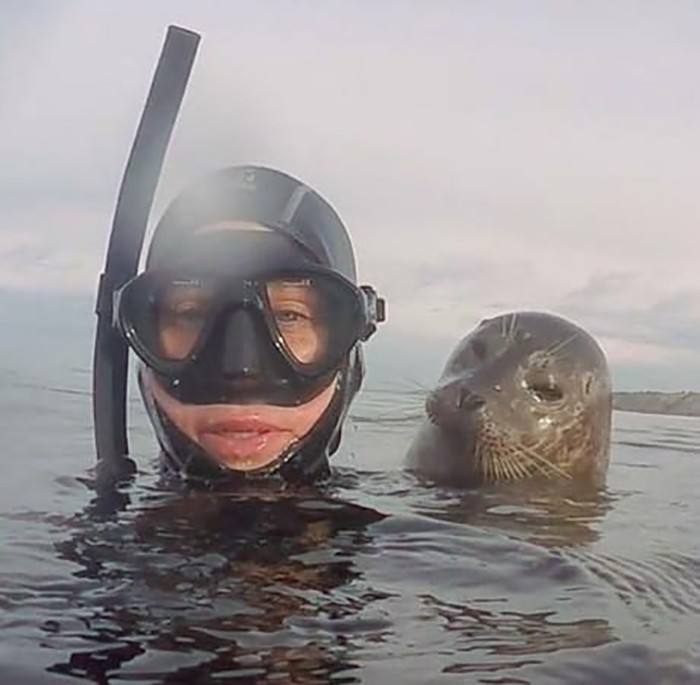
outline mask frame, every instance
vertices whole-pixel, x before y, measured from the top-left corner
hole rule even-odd
[[[302,268],[269,270],[254,277],[210,276],[192,276],[175,272],[158,274],[146,271],[128,282],[114,293],[113,309],[113,324],[139,358],[159,375],[169,378],[177,378],[195,365],[205,353],[222,318],[241,308],[251,309],[265,325],[272,346],[291,374],[307,379],[318,378],[335,369],[355,344],[369,339],[379,324],[385,320],[385,302],[370,285],[357,286],[339,274],[326,268],[310,265]],[[266,288],[269,282],[306,279],[317,279],[319,283],[329,283],[348,300],[342,306],[347,313],[344,335],[335,341],[324,360],[316,364],[304,363],[297,359],[274,320]],[[140,334],[130,311],[141,305],[144,299],[148,299],[147,308],[156,308],[156,292],[160,285],[170,281],[186,286],[189,282],[198,285],[204,283],[211,284],[215,294],[205,321],[188,353],[176,359],[159,354],[152,349],[155,345],[143,341],[147,337],[157,337],[157,332],[147,336]],[[140,313],[151,321],[156,315],[152,310]]]

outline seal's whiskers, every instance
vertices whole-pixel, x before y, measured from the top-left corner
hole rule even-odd
[[[510,318],[510,328],[508,333],[507,338],[510,342],[515,342],[515,335],[517,331],[518,323],[518,316],[517,312],[513,312]]]
[[[563,349],[577,339],[579,333],[573,333],[572,335],[565,339],[556,343],[548,348],[544,349],[544,355],[556,357]]]
[[[518,447],[526,454],[537,461],[540,465],[544,467],[543,475],[552,475],[547,473],[547,468],[551,472],[553,472],[567,479],[571,479],[571,475],[569,474],[554,463],[546,459],[540,455],[534,450],[521,442]]]
[[[529,457],[524,460],[520,457],[522,456],[516,452],[512,452],[509,458],[513,465],[513,468],[516,473],[516,477],[527,478],[533,474],[528,468],[532,461]]]

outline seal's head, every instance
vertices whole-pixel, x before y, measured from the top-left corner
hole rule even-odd
[[[458,344],[450,356],[437,386],[427,397],[426,408],[429,422],[409,450],[409,466],[429,477],[459,484],[510,481],[539,476],[547,479],[560,478],[571,480],[591,479],[598,482],[604,478],[608,466],[612,405],[611,383],[605,355],[593,337],[580,327],[558,316],[540,312],[516,312],[485,320]]]

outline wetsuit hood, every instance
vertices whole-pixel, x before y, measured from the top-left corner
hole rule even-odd
[[[300,181],[282,172],[265,167],[247,165],[228,168],[207,175],[186,189],[169,205],[156,227],[146,261],[146,270],[165,267],[182,259],[182,247],[200,227],[225,222],[247,222],[260,225],[289,238],[307,260],[334,271],[356,284],[356,266],[351,242],[345,227],[332,207],[316,192]],[[359,341],[348,353],[338,371],[335,393],[328,407],[311,431],[268,467],[254,472],[237,472],[219,464],[177,428],[154,399],[144,380],[147,369],[142,363],[139,369],[139,384],[147,411],[164,454],[168,471],[184,480],[208,483],[224,480],[275,476],[288,481],[311,481],[328,471],[328,459],[339,447],[344,419],[364,377],[364,364]]]

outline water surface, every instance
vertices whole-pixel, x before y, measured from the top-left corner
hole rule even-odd
[[[131,402],[131,443],[141,471],[119,498],[97,500],[85,481],[93,459],[88,369],[90,340],[69,354],[42,355],[11,345],[6,338],[0,370],[0,418],[4,439],[0,495],[0,683],[8,683],[474,683],[700,683],[700,550],[696,531],[700,513],[700,420],[615,413],[613,453],[607,487],[600,491],[515,487],[462,491],[424,486],[401,470],[401,461],[420,414],[421,394],[403,385],[371,382],[356,403],[331,482],[320,487],[282,492],[263,488],[234,493],[172,493],[158,488],[152,436],[136,398]]]

